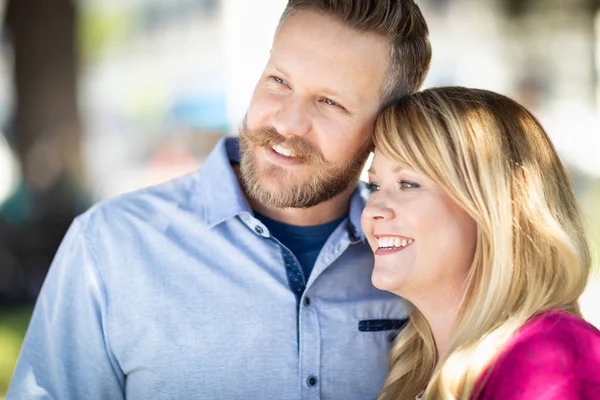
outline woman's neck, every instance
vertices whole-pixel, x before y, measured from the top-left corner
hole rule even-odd
[[[442,357],[450,342],[456,326],[456,318],[458,311],[458,309],[447,310],[444,312],[437,310],[433,313],[424,314],[431,328],[439,356]]]
[[[423,315],[428,322],[434,338],[439,356],[442,357],[450,343],[458,322],[458,316],[462,297],[462,293],[457,293],[453,290],[453,294],[444,296],[436,296],[436,298],[428,298],[415,301],[411,301]]]

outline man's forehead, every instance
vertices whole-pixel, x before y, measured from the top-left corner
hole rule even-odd
[[[269,63],[271,68],[276,68],[293,79],[303,79],[308,78],[318,86],[333,92],[343,92],[347,95],[354,96],[363,94],[370,98],[374,92],[377,97],[387,70],[389,42],[383,36],[361,32],[346,26],[332,17],[312,12],[303,12],[289,15],[282,24],[275,37]]]

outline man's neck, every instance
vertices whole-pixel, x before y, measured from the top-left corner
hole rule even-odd
[[[352,185],[337,196],[329,200],[309,208],[278,208],[263,205],[254,199],[248,196],[248,201],[252,209],[269,218],[277,221],[292,225],[301,226],[311,226],[320,225],[337,219],[348,213],[350,200],[356,185]]]

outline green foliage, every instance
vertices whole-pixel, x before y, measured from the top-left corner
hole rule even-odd
[[[6,394],[12,374],[22,343],[29,320],[31,316],[32,307],[2,307],[0,310],[0,398]]]
[[[100,10],[83,7],[79,14],[77,38],[79,43],[80,57],[83,62],[92,61],[101,58],[107,53],[125,45],[132,40],[135,28],[135,16],[131,8],[124,7],[115,9]]]

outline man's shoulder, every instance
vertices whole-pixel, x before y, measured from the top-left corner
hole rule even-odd
[[[80,216],[76,218],[85,225],[88,232],[99,233],[106,230],[113,232],[128,226],[153,226],[158,227],[167,224],[176,212],[189,208],[197,181],[199,171],[194,172],[165,182],[126,193],[104,200],[94,205]]]

